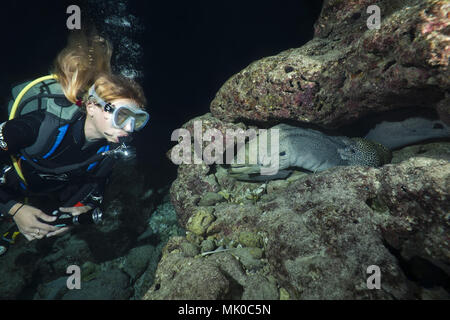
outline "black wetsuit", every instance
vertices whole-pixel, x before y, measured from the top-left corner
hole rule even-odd
[[[20,165],[27,184],[24,184],[12,166],[4,175],[0,185],[0,213],[6,215],[13,205],[28,195],[51,194],[56,195],[61,205],[74,196],[88,184],[91,190],[89,194],[80,194],[78,201],[85,205],[96,207],[100,205],[102,199],[104,187],[108,176],[112,169],[114,161],[108,158],[102,161],[95,161],[72,172],[61,174],[50,174],[41,172],[29,164],[28,160],[21,158]],[[65,131],[63,136],[57,145],[53,146],[47,153],[45,159],[39,159],[38,164],[46,168],[64,166],[72,164],[83,163],[97,153],[110,149],[105,139],[89,142],[85,140],[84,128],[85,114],[78,117],[75,121],[64,127]],[[7,144],[7,150],[0,149],[0,162],[4,170],[12,162],[10,156],[18,154],[20,150],[33,145],[38,137],[41,126],[44,122],[45,111],[35,111],[25,115],[6,122],[2,130],[3,139]],[[95,175],[101,168],[102,176]]]

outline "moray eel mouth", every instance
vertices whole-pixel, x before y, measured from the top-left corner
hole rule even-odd
[[[238,164],[234,165],[230,165],[230,167],[227,171],[231,174],[247,174],[260,173],[261,169],[262,166],[258,165],[251,165]]]
[[[288,158],[285,150],[280,153],[266,155],[256,161],[256,163],[250,163],[248,155],[246,158],[244,163],[240,163],[230,164],[228,171],[230,175],[253,175],[258,174],[270,176],[271,175],[276,175],[279,170],[284,169],[289,166],[287,162]],[[254,161],[256,160],[256,157],[253,157]],[[248,149],[248,145],[246,145],[247,151]],[[237,162],[236,159],[235,157],[235,162]]]
[[[245,157],[239,161],[237,155],[234,159],[234,163],[229,165],[228,170],[228,175],[238,180],[253,181],[264,181],[285,178],[293,171],[288,172],[282,169],[288,168],[290,164],[290,158],[289,153],[284,144],[280,144],[277,140],[277,148],[270,148],[270,144],[267,150],[263,151],[258,149],[255,153],[250,150],[249,142],[245,143]]]
[[[291,170],[278,170],[276,174],[270,175],[261,175],[261,169],[265,167],[258,165],[249,165],[237,164],[235,165],[230,165],[230,168],[228,168],[228,175],[233,178],[243,181],[256,182],[263,182],[271,180],[280,179],[284,179],[288,177],[292,172]]]
[[[281,179],[285,178],[291,174],[292,170],[283,170],[289,167],[288,158],[286,152],[282,152],[278,155],[275,156],[279,157],[275,160],[273,154],[270,158],[267,158],[263,165],[262,163],[250,164],[248,162],[248,158],[246,164],[231,164],[227,170],[229,175],[234,178],[239,180],[254,181],[263,181],[277,179]]]

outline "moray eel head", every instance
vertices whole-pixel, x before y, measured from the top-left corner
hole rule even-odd
[[[290,171],[282,170],[289,167],[290,161],[288,151],[281,143],[278,148],[270,149],[270,142],[268,145],[267,152],[259,150],[256,143],[252,149],[249,142],[246,142],[241,152],[245,150],[245,157],[239,157],[239,151],[228,171],[229,175],[240,180],[255,180],[250,178],[252,177],[261,175],[261,180],[269,180],[285,178],[290,174]]]

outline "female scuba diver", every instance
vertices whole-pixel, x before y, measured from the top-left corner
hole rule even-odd
[[[144,110],[146,101],[142,88],[134,81],[125,77],[112,74],[110,63],[112,48],[109,42],[97,35],[90,36],[76,32],[69,37],[68,45],[58,54],[53,67],[53,79],[40,83],[37,96],[26,99],[23,103],[37,102],[38,106],[35,110],[20,115],[0,124],[0,157],[4,165],[0,175],[0,215],[12,217],[18,229],[29,241],[62,234],[69,230],[66,224],[54,225],[59,216],[52,215],[24,201],[25,197],[51,195],[57,198],[59,205],[59,213],[75,217],[100,206],[106,182],[119,155],[127,151],[126,146],[133,132],[142,129],[147,123],[149,116]],[[68,106],[76,110],[64,118],[62,116]],[[50,105],[56,108],[57,112],[48,110]],[[54,94],[56,88],[61,94]],[[47,109],[41,107],[47,102]]]

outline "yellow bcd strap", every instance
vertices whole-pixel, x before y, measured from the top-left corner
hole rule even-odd
[[[24,87],[20,92],[16,98],[10,112],[9,119],[10,120],[14,119],[18,106],[21,100],[28,90],[38,83],[46,80],[57,79],[57,75],[51,74],[53,75],[49,75],[38,78],[34,80]],[[24,183],[26,184],[26,181],[24,177],[19,164],[17,158],[12,155],[11,156],[12,162],[15,169],[17,173]]]
[[[7,241],[11,244],[14,244],[17,237],[20,233],[19,231],[13,231],[10,237],[7,236],[9,236],[11,232],[9,231],[5,233],[2,238]]]

